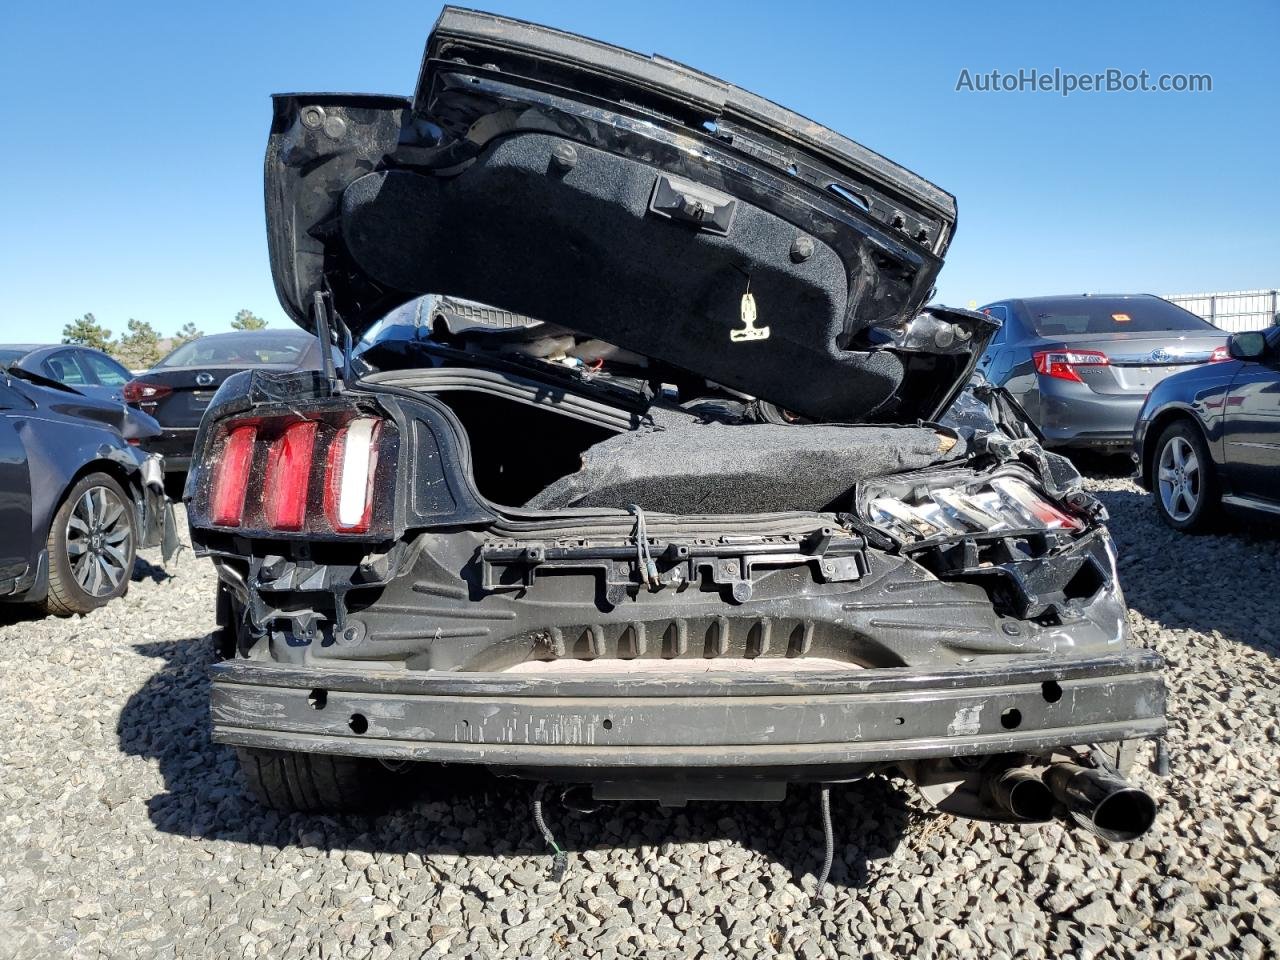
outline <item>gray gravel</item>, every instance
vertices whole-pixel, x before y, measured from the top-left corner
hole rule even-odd
[[[742,953],[817,958],[843,956],[1280,956],[1280,905],[1275,880],[1280,851],[1280,812],[1275,783],[1280,767],[1280,543],[1240,531],[1196,539],[1167,532],[1129,481],[1103,475],[1089,481],[1112,509],[1135,632],[1170,660],[1173,778],[1137,777],[1164,800],[1155,830],[1136,844],[1109,847],[1060,827],[997,828],[930,814],[906,784],[880,778],[834,792],[838,842],[832,899],[815,902],[808,893],[821,856],[816,794],[803,789],[779,806],[701,805],[680,812],[629,804],[586,816],[549,804],[549,817],[572,854],[571,871],[560,886],[548,880],[550,860],[528,817],[528,787],[505,783],[461,784],[458,797],[421,800],[409,810],[372,820],[275,815],[244,799],[232,752],[208,742],[206,669],[211,660],[213,571],[186,553],[168,579],[143,561],[127,598],[82,620],[26,619],[0,608],[0,724],[7,733],[0,764],[0,957],[168,957],[719,956]]]

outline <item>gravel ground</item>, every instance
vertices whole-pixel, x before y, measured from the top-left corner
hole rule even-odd
[[[784,805],[698,805],[676,812],[634,803],[583,816],[551,803],[548,816],[573,858],[563,883],[549,881],[550,859],[529,820],[527,785],[490,782],[377,819],[282,816],[256,808],[243,797],[233,753],[208,741],[206,669],[211,660],[213,570],[185,553],[168,576],[142,559],[128,597],[82,620],[35,619],[0,610],[0,724],[9,731],[0,757],[0,957],[334,957],[758,955],[1175,957],[1280,955],[1280,809],[1274,780],[1280,768],[1280,539],[1229,529],[1224,535],[1193,538],[1167,532],[1130,481],[1100,473],[1089,480],[1112,511],[1135,633],[1169,660],[1172,778],[1136,777],[1164,801],[1155,829],[1140,842],[1112,847],[1061,827],[997,828],[930,814],[905,783],[879,778],[833,793],[838,846],[830,901],[809,897],[821,853],[816,794],[798,789]]]

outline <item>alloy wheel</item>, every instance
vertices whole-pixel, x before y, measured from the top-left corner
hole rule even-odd
[[[133,529],[128,507],[113,490],[102,486],[94,486],[85,491],[78,500],[68,519],[66,531],[66,551],[72,572],[81,589],[94,598],[112,594],[129,574]]]
[[[1170,517],[1176,521],[1183,522],[1189,520],[1194,514],[1200,501],[1202,489],[1202,476],[1201,465],[1195,450],[1188,440],[1181,436],[1175,435],[1170,438],[1161,451],[1158,464],[1157,481],[1162,505]]]

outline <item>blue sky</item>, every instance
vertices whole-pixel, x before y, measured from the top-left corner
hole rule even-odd
[[[488,8],[682,61],[753,90],[822,122],[917,171],[959,197],[959,229],[940,282],[938,300],[959,305],[1009,296],[1082,291],[1182,292],[1274,286],[1280,282],[1280,191],[1276,184],[1280,96],[1274,41],[1280,36],[1280,4],[956,4],[673,2],[488,2]],[[90,310],[117,333],[131,316],[150,322],[166,334],[190,320],[207,332],[222,330],[242,306],[283,325],[267,265],[261,194],[261,166],[272,92],[307,89],[408,94],[437,8],[433,3],[231,3],[213,5],[138,3],[9,4],[0,31],[0,182],[5,186],[0,225],[0,340],[57,339],[64,323]],[[1105,69],[1213,75],[1212,94],[961,93],[954,90],[960,73],[1056,68],[1083,74]]]

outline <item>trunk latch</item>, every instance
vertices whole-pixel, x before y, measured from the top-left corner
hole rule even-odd
[[[737,202],[734,198],[698,185],[661,174],[656,180],[649,207],[650,211],[656,215],[694,225],[700,230],[723,236],[728,234],[735,214]]]

